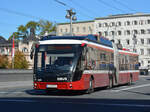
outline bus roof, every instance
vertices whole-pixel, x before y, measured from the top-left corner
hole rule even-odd
[[[83,40],[88,39],[86,40],[96,41],[97,40],[95,36],[93,35],[89,35],[85,36],[46,36],[41,39],[41,41],[46,40],[50,40],[63,39],[72,39],[79,40]]]
[[[97,46],[102,47],[101,45],[103,45],[104,48],[109,49],[113,51],[113,46],[111,41],[103,37],[100,37],[100,42],[97,41],[97,37],[93,35],[89,35],[85,36],[47,36],[43,37],[40,41],[40,44],[78,44],[87,43],[87,44],[89,43]],[[137,53],[133,53],[133,52],[121,49],[119,49],[119,53],[122,54],[137,55],[138,55]]]
[[[91,41],[95,43],[97,43],[111,47],[112,47],[112,42],[109,40],[103,37],[100,37],[99,41],[98,43],[97,36],[93,35],[88,35],[86,36],[47,36],[43,37],[40,41],[51,40],[66,40],[64,39],[71,40],[86,40]]]

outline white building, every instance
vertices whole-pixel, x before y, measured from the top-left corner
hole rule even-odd
[[[94,32],[94,20],[90,21],[86,21],[78,22],[73,22],[72,27],[72,31],[73,35],[83,35],[94,34],[95,30]],[[56,34],[60,36],[65,35],[71,34],[70,33],[70,24],[68,23],[60,23],[57,25],[57,29]]]
[[[130,14],[114,15],[106,16],[108,17],[95,18],[95,20],[89,21],[75,22],[72,27],[74,35],[96,34],[100,34],[99,33],[103,36],[111,40],[114,39],[115,43],[121,43],[125,49],[130,49],[130,51],[134,51],[133,50],[139,54],[139,61],[141,64],[141,68],[149,68],[150,70],[150,14],[137,13],[135,14]],[[59,23],[57,27],[57,35],[62,35],[70,31],[69,23]]]
[[[95,21],[95,34],[97,34],[99,33],[105,37],[109,38],[110,40],[114,39],[115,43],[120,43],[122,44],[124,48],[130,49],[130,51],[134,51],[133,50],[139,54],[139,61],[141,64],[141,68],[149,68],[150,70],[150,14],[146,14],[138,13],[137,14],[133,14],[117,15],[113,15],[106,17],[100,18],[96,18]]]

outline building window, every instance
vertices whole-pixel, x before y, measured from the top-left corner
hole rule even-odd
[[[72,28],[72,32],[74,32],[74,28]]]
[[[150,38],[147,39],[147,44],[150,44]]]
[[[143,25],[144,23],[143,19],[142,21],[141,19],[139,22],[140,25]]]
[[[130,21],[127,21],[126,24],[128,27],[130,25]]]
[[[90,25],[88,28],[90,33],[92,34],[92,29]]]
[[[121,22],[117,22],[117,26],[121,26]]]
[[[150,29],[147,29],[147,33],[150,34]]]
[[[68,30],[68,29],[66,28],[65,30],[67,34]]]
[[[141,39],[141,44],[144,44],[144,39]]]
[[[104,27],[108,27],[108,23],[104,23]]]
[[[83,27],[83,32],[86,32],[86,27]]]
[[[141,34],[145,34],[146,33],[144,29],[141,29]]]
[[[150,60],[148,60],[148,64],[150,64]]]
[[[133,25],[137,25],[139,23],[137,21],[133,21]]]
[[[60,29],[61,34],[63,31],[63,29]]]
[[[105,36],[108,36],[108,32],[106,30],[104,33]]]
[[[144,49],[140,49],[140,54],[143,55],[144,55]]]
[[[115,22],[111,22],[111,26],[115,26]]]
[[[147,55],[150,56],[150,49],[147,49]],[[150,62],[149,61],[149,63],[150,63]]]
[[[78,26],[76,31],[79,32],[79,28]]]
[[[28,53],[28,50],[25,46],[22,50],[22,52],[26,53],[27,51]]]
[[[110,35],[114,35],[116,33],[113,31],[111,31]]]
[[[138,31],[137,30],[133,30],[133,34],[138,34]]]
[[[150,20],[147,20],[147,24],[150,24]]]
[[[128,38],[126,41],[127,45],[131,44],[130,43],[130,40]]]
[[[121,35],[123,33],[120,31],[118,31],[118,35]]]
[[[126,33],[128,35],[130,35],[130,30],[127,30]]]
[[[103,24],[99,23],[99,27],[102,27],[102,25]]]

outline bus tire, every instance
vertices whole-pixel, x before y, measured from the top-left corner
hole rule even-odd
[[[94,79],[93,81],[92,76],[89,81],[89,87],[87,91],[85,92],[88,94],[90,94],[94,92],[93,83]]]

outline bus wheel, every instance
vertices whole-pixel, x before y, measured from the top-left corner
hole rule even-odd
[[[93,92],[94,92],[93,84],[93,80],[94,79],[90,78],[89,85],[89,87],[87,91],[85,92],[88,94],[92,93]]]

